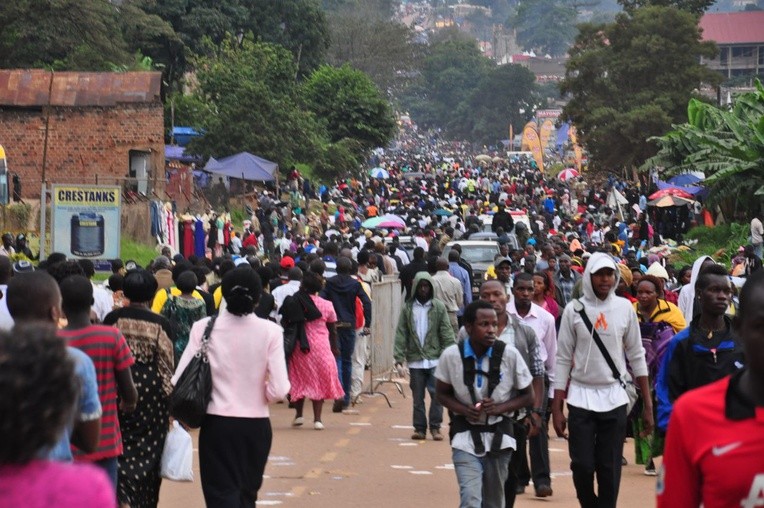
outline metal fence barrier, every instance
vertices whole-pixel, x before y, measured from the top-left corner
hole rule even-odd
[[[394,372],[394,351],[395,333],[403,302],[403,298],[400,280],[396,276],[388,278],[372,286],[372,314],[370,364],[370,379],[367,394],[380,394],[384,396],[389,406],[392,407],[386,394],[376,391],[381,384],[388,383],[394,384],[401,395],[405,396],[401,384],[393,378]]]

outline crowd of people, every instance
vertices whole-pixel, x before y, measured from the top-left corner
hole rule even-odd
[[[557,435],[568,437],[573,481],[581,507],[616,507],[626,436],[634,437],[637,461],[648,475],[658,475],[658,506],[756,506],[764,501],[762,431],[755,418],[764,404],[764,366],[760,320],[764,287],[761,265],[761,222],[754,218],[752,242],[730,268],[703,256],[690,267],[672,266],[660,232],[668,230],[644,198],[649,189],[612,179],[594,184],[581,178],[566,182],[543,176],[531,159],[520,156],[477,163],[466,145],[437,141],[417,147],[404,141],[397,152],[379,156],[380,178],[352,178],[315,189],[293,170],[283,188],[262,192],[229,253],[179,254],[165,245],[147,267],[114,259],[111,276],[102,284],[94,281],[94,264],[53,253],[35,268],[0,254],[0,388],[3,392],[0,491],[0,505],[43,506],[29,500],[55,499],[57,505],[156,507],[161,484],[160,459],[171,419],[168,400],[177,380],[206,341],[214,387],[198,439],[201,482],[207,507],[254,506],[273,438],[268,405],[283,400],[295,410],[292,426],[305,426],[304,400],[310,399],[315,431],[325,430],[322,407],[327,400],[338,414],[361,402],[373,314],[373,285],[399,279],[404,302],[398,316],[381,316],[397,323],[392,353],[397,372],[410,376],[413,439],[443,441],[443,407],[449,412],[449,437],[462,507],[509,507],[532,484],[536,497],[554,496],[549,458],[549,421]],[[493,266],[478,276],[462,253],[469,240],[486,234],[485,219],[491,217],[489,239],[497,245]],[[29,247],[8,235],[2,238],[6,255]],[[608,199],[613,188],[624,192],[628,206]]]

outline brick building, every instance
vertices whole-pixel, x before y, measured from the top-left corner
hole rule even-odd
[[[7,156],[9,172],[19,174],[22,186],[22,198],[39,198],[43,177],[49,183],[119,184],[149,195],[158,185],[164,187],[164,161],[163,108],[160,97],[161,72],[102,73],[52,72],[41,70],[0,70],[0,145],[4,146]],[[47,143],[47,156],[43,155]]]

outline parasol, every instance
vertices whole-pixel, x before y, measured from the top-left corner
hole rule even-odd
[[[391,229],[400,228],[398,229],[403,229],[407,226],[405,225],[395,221],[384,221],[380,223],[379,223],[377,227],[382,228]]]
[[[449,217],[454,213],[450,211],[442,208],[440,209],[435,210],[434,214],[438,216],[442,216]]]
[[[571,179],[579,176],[579,172],[572,168],[566,168],[561,171],[557,176],[560,181],[565,182]]]
[[[475,160],[483,162],[492,162],[492,158],[490,155],[484,154],[480,154],[475,157]]]
[[[649,199],[654,200],[667,196],[671,196],[688,199],[692,198],[691,194],[680,188],[674,187],[666,188],[658,191],[649,196]]]
[[[370,176],[379,179],[386,179],[390,176],[388,171],[380,167],[377,167],[370,170]]]
[[[676,195],[669,194],[653,200],[646,203],[650,206],[663,207],[682,206],[695,203],[693,200],[684,198]]]

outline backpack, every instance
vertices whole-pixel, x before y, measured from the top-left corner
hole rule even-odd
[[[650,378],[657,382],[658,370],[662,362],[662,358],[666,351],[671,340],[675,334],[672,326],[666,322],[640,322],[640,331],[642,339],[642,344],[645,351],[645,358],[647,365]]]
[[[496,452],[501,449],[502,436],[506,435],[514,436],[513,422],[508,417],[502,416],[499,422],[489,425],[478,425],[470,423],[463,415],[457,415],[449,411],[451,422],[449,432],[450,440],[458,433],[465,431],[470,432],[476,453],[483,454],[486,450],[481,436],[481,432],[492,432],[494,436],[491,445],[490,451]],[[496,341],[492,347],[492,352],[489,358],[489,369],[487,373],[476,369],[474,357],[464,358],[464,340],[459,340],[458,345],[459,353],[462,360],[463,372],[463,381],[468,389],[473,405],[478,402],[474,387],[475,377],[478,373],[488,378],[487,393],[491,396],[501,379],[501,363],[506,346],[504,341]]]
[[[176,296],[172,294],[170,288],[166,288],[166,292],[167,298],[160,312],[163,315],[168,319],[173,334],[176,338],[181,327],[178,314],[178,310],[176,300]]]

